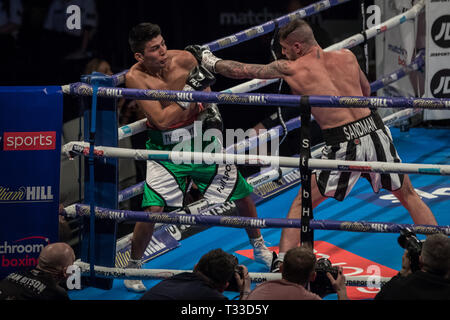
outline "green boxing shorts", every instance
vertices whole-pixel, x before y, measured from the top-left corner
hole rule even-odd
[[[239,172],[234,164],[176,164],[166,161],[159,161],[147,160],[146,181],[143,198],[142,207],[156,206],[174,208],[178,208],[183,207],[186,191],[188,186],[191,181],[196,184],[199,190],[207,201],[212,204],[241,199],[251,194],[254,189],[246,181]],[[147,150],[161,150],[172,151],[176,145],[178,151],[181,144],[172,142],[173,137],[177,137],[177,130],[187,130],[192,132],[193,124],[185,127],[167,131],[149,130],[149,138],[146,144]],[[202,150],[209,145],[208,151],[211,149],[210,143],[218,144],[215,147],[222,148],[219,141],[213,138],[211,142],[201,142]],[[194,151],[194,139],[181,142],[185,144],[183,150]]]

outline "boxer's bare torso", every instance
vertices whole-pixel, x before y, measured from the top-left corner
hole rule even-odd
[[[347,49],[330,52],[325,52],[318,46],[312,46],[307,53],[299,57],[289,56],[289,52],[284,54],[291,60],[278,60],[267,65],[245,64],[228,60],[219,61],[216,65],[217,72],[235,78],[257,78],[264,79],[281,77],[289,84],[293,94],[304,95],[366,96],[370,94],[370,85],[361,70],[355,56]],[[370,110],[366,108],[332,108],[312,107],[312,114],[322,129],[337,127],[362,118],[370,114]]]
[[[341,50],[334,52],[325,52],[318,47],[314,47],[310,53],[295,60],[289,62],[288,68],[289,72],[284,77],[285,81],[289,84],[294,94],[301,95],[361,96],[363,96],[360,77],[360,69],[357,61],[354,55],[348,50]],[[370,114],[369,108],[330,108],[316,107],[312,109],[312,113],[322,129],[336,127],[362,118]]]
[[[195,59],[189,52],[180,50],[167,50],[163,38],[159,36],[147,43],[145,50],[144,60],[138,62],[131,67],[126,76],[126,87],[130,88],[162,90],[182,90],[190,71],[197,63]],[[184,110],[174,102],[161,100],[137,100],[137,103],[145,114],[150,124],[161,130],[165,130],[183,125],[187,122],[191,122],[198,113],[199,109],[197,104],[192,104],[188,109]]]

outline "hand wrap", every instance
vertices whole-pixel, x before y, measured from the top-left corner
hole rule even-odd
[[[198,45],[190,45],[185,48],[185,50],[191,52],[200,64],[210,71],[210,72],[217,73],[215,69],[215,64],[222,59],[217,57],[209,50],[205,48]]]

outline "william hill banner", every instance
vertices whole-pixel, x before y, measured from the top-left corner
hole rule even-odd
[[[450,98],[450,9],[450,1],[446,0],[435,0],[426,2],[426,19],[427,23],[426,32],[426,97],[433,98]],[[441,120],[450,118],[450,111],[442,110],[425,110],[424,117],[425,120]]]
[[[36,265],[38,256],[44,246],[58,240],[58,216],[61,137],[63,100],[60,87],[0,87],[0,269],[0,280],[12,272],[20,269],[31,268]]]

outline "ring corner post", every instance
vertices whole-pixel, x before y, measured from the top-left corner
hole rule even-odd
[[[300,241],[301,246],[309,246],[312,250],[314,247],[314,233],[310,223],[313,218],[312,196],[311,187],[311,181],[312,175],[309,166],[309,161],[311,158],[311,141],[310,132],[311,110],[310,97],[305,95],[300,97],[301,128],[300,163],[300,170],[302,194],[302,202],[300,216],[301,220]]]
[[[91,276],[82,279],[86,285],[108,290],[112,288],[113,279],[95,277],[92,266],[95,265],[109,267],[115,267],[117,222],[113,220],[101,219],[96,219],[92,216],[83,218],[81,249],[81,259],[85,262],[91,263]],[[85,158],[85,184],[84,195],[85,203],[95,207],[100,207],[114,209],[118,209],[118,159],[112,158],[94,158],[92,147],[90,155]],[[85,128],[89,128],[90,134],[85,134],[84,140],[94,145],[117,147],[118,143],[117,99],[104,98],[99,95],[92,100],[92,105],[86,101],[87,106],[91,105],[84,113]],[[83,78],[82,81],[98,87],[111,87],[115,85],[110,77],[95,72]]]

